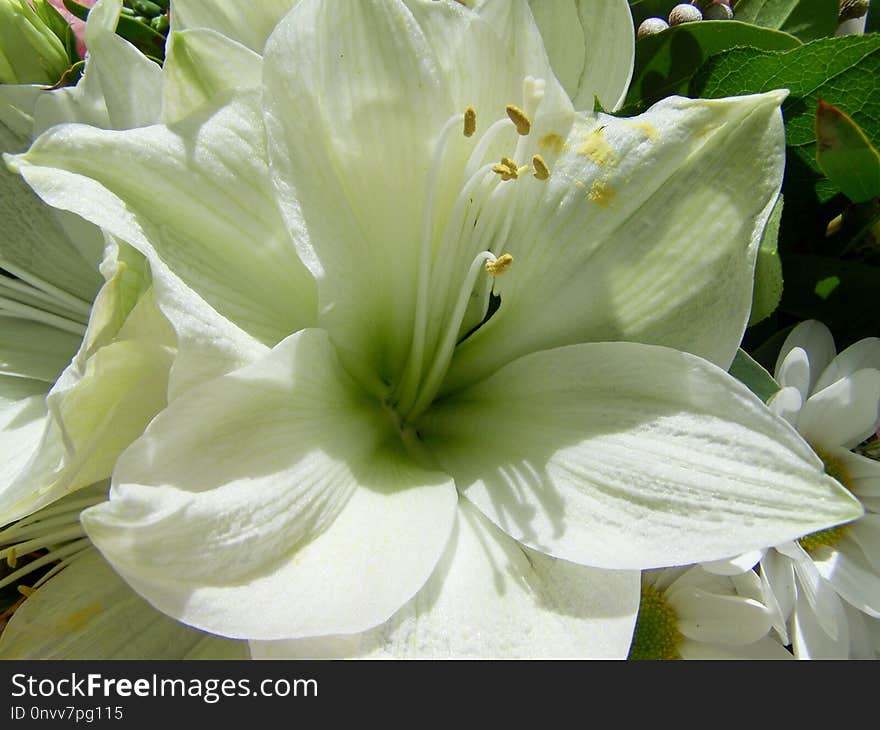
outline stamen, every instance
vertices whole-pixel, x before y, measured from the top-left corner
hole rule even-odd
[[[60,304],[73,311],[83,315],[88,318],[91,312],[91,304],[57,287],[29,272],[23,270],[6,260],[0,257],[0,267],[19,279],[25,282],[34,288],[46,293],[52,297]]]
[[[7,565],[11,568],[15,568],[17,564],[17,559],[15,550],[15,546],[10,546],[7,556]]]
[[[471,154],[465,167],[464,179],[469,179],[473,176],[476,170],[482,163],[491,144],[496,136],[503,130],[509,128],[512,124],[510,120],[505,118],[496,120],[480,137]]]
[[[27,598],[31,597],[36,591],[34,588],[28,586],[22,585],[18,585],[17,589],[21,594]]]
[[[36,570],[44,566],[83,550],[91,545],[90,539],[83,537],[82,538],[66,544],[58,548],[35,560],[29,562],[18,570],[8,575],[0,581],[0,589],[15,582]]]
[[[467,130],[467,111],[450,118],[441,130],[434,151],[426,193],[418,275],[417,294],[413,327],[413,339],[400,388],[400,398],[407,399],[412,397],[418,385],[417,379],[422,367],[425,340],[432,254],[431,245],[433,234],[433,214],[437,184],[443,156],[453,129],[464,123]]]
[[[519,135],[524,136],[528,135],[531,129],[531,121],[525,112],[520,108],[514,105],[507,105],[506,110],[507,115],[514,124]]]
[[[463,133],[465,137],[472,137],[476,130],[476,111],[470,106],[466,108],[464,115],[464,120]]]
[[[513,262],[513,258],[511,254],[506,253],[495,259],[490,259],[485,262],[485,270],[494,277],[501,276],[509,269]]]
[[[47,325],[82,336],[85,334],[86,329],[85,325],[60,316],[46,312],[38,308],[29,306],[4,297],[0,297],[0,316],[15,317],[40,322]]]
[[[423,412],[430,404],[441,386],[455,347],[457,336],[466,311],[469,300],[480,271],[487,262],[497,263],[498,259],[490,251],[482,251],[474,258],[463,283],[452,315],[448,320],[430,370],[424,381],[414,405],[404,416],[404,420],[411,421]],[[512,257],[506,263],[501,265],[505,269],[509,267]]]
[[[501,179],[505,181],[518,178],[520,174],[520,169],[513,160],[507,157],[502,157],[500,164],[493,165],[492,171],[500,175]]]
[[[549,168],[546,164],[541,155],[534,155],[532,159],[532,163],[535,170],[534,173],[534,177],[540,180],[547,180],[550,176],[550,172]]]

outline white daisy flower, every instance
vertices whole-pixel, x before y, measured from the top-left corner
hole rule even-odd
[[[642,591],[639,612],[629,658],[642,660],[679,659],[791,659],[791,654],[769,633],[773,622],[773,611],[764,601],[761,581],[754,571],[728,576],[713,574],[698,566],[646,571],[642,574]]]
[[[804,536],[797,541],[777,546],[763,557],[760,565],[778,603],[786,624],[777,627],[784,641],[791,641],[795,655],[801,658],[865,658],[878,656],[878,621],[880,614],[880,464],[851,450],[876,431],[880,417],[880,338],[864,338],[837,355],[831,332],[817,320],[798,324],[786,340],[777,360],[775,376],[782,388],[768,403],[772,410],[786,418],[807,439],[825,463],[827,472],[841,482],[861,501],[867,513],[854,522]]]

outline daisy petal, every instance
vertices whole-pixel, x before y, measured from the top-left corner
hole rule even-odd
[[[775,413],[793,425],[797,423],[797,419],[804,402],[803,397],[800,390],[795,387],[789,386],[780,389],[767,403],[768,407]]]
[[[782,387],[794,387],[805,401],[810,394],[811,364],[807,351],[800,347],[794,347],[789,351],[784,359],[778,364],[775,372],[776,378]]]
[[[579,563],[607,568],[645,568],[717,560],[776,543],[858,516],[862,509],[849,493],[824,474],[820,460],[790,426],[770,412],[747,388],[710,363],[671,349],[628,343],[593,343],[535,353],[510,364],[485,381],[436,404],[418,427],[426,444],[465,495],[508,534],[536,550]]]
[[[675,601],[671,602],[678,616],[678,626],[684,636],[700,642],[732,646],[750,644],[766,636],[771,626],[770,613],[764,605],[753,599],[748,599],[734,595],[723,595],[699,589],[677,591]]]
[[[361,394],[341,368],[323,330],[305,330],[287,338],[260,361],[185,392],[162,412],[117,463],[110,502],[84,512],[83,523],[91,538],[128,582],[158,608],[189,624],[226,636],[271,639],[362,631],[383,622],[420,589],[443,553],[454,521],[456,495],[449,477],[420,469],[383,442],[391,428],[383,412]]]
[[[862,369],[844,377],[810,396],[804,404],[798,417],[797,428],[806,439],[819,448],[831,448],[839,446],[848,449],[857,445],[875,431],[880,415],[880,370]]]
[[[778,356],[775,368],[777,374],[781,373],[784,363],[792,351],[799,349],[805,353],[808,359],[807,371],[807,383],[805,388],[798,387],[805,400],[815,387],[820,376],[835,356],[836,350],[833,336],[827,326],[817,320],[809,320],[796,325],[786,338]],[[779,382],[783,385],[796,385],[792,382]]]
[[[455,529],[443,558],[425,587],[387,623],[368,633],[291,641],[251,644],[255,658],[391,657],[396,658],[626,658],[638,608],[638,572],[613,572],[584,568],[524,549],[490,523],[464,499],[460,501]]]
[[[221,639],[194,630],[160,613],[141,598],[114,572],[93,548],[85,553],[77,556],[70,565],[43,585],[17,609],[0,639],[0,655],[7,659],[76,659],[80,660],[129,659],[244,659],[248,657],[245,643]]]
[[[799,659],[849,659],[849,633],[845,613],[840,599],[834,596],[836,600],[831,607],[833,614],[830,618],[840,627],[835,637],[829,635],[820,624],[809,602],[803,597],[799,595],[793,616],[792,637],[792,646],[795,656]]]
[[[861,550],[860,543],[845,535],[833,549],[817,549],[813,555],[813,561],[820,575],[831,584],[842,598],[860,610],[876,618],[880,618],[880,576],[877,571],[867,560]],[[876,534],[874,540],[876,544]]]
[[[682,658],[688,660],[794,660],[792,654],[777,640],[771,637],[767,637],[754,643],[745,646],[708,644],[690,640],[684,641],[680,647],[679,652]]]
[[[858,496],[863,499],[868,498],[880,498],[880,465],[877,461],[844,449],[834,449],[830,451],[832,457],[840,462],[849,478],[847,486]]]
[[[865,368],[880,370],[880,338],[872,337],[860,340],[848,347],[833,359],[821,374],[815,386],[815,390],[820,390],[857,371]]]

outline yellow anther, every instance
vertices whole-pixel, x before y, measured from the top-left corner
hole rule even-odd
[[[15,568],[17,564],[17,557],[15,553],[15,546],[11,546],[8,551],[6,561],[9,568]]]
[[[485,266],[487,272],[494,277],[504,274],[510,267],[513,261],[512,255],[508,254],[504,254],[494,260],[487,260]]]
[[[550,176],[550,172],[549,168],[546,164],[541,155],[534,155],[532,159],[534,170],[534,177],[540,180],[547,180]]]
[[[26,597],[32,596],[37,590],[33,588],[25,585],[18,585],[17,589],[20,593]]]
[[[524,136],[529,134],[531,127],[531,121],[524,111],[515,105],[507,105],[506,110],[507,115],[514,124],[519,135]]]
[[[501,176],[502,180],[505,181],[518,178],[520,173],[520,169],[513,160],[507,157],[503,157],[500,163],[493,166],[492,170]]]
[[[463,132],[465,137],[470,137],[476,132],[476,111],[470,106],[466,108],[464,115],[464,125]]]

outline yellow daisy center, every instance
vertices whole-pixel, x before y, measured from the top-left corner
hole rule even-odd
[[[643,583],[642,588],[639,611],[628,658],[634,660],[671,660],[680,658],[678,649],[683,638],[678,628],[676,612],[668,603],[663,592],[652,585]]]
[[[799,543],[808,553],[812,553],[820,547],[836,545],[844,536],[848,532],[849,524],[844,524],[809,534],[799,539]],[[819,449],[815,449],[816,453],[822,460],[827,474],[836,480],[847,489],[851,491],[851,476],[841,460]]]

